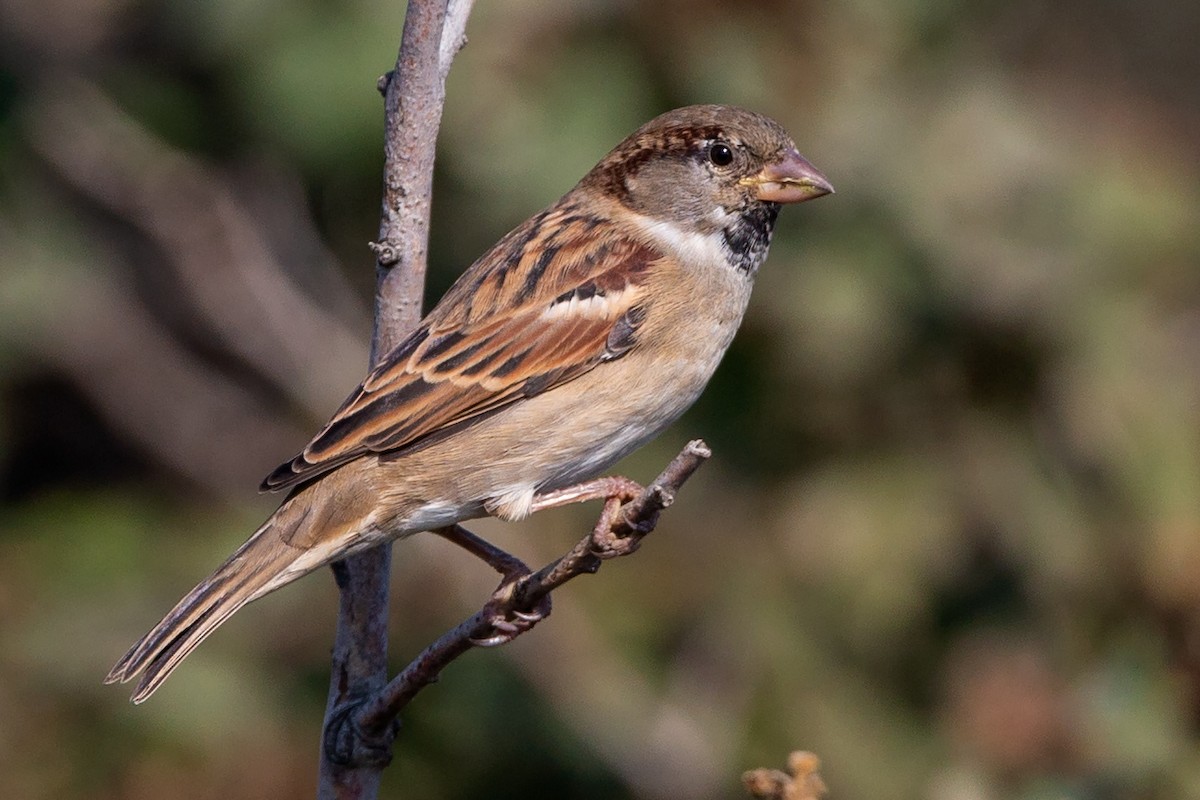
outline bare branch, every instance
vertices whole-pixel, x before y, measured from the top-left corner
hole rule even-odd
[[[579,541],[568,553],[533,574],[512,556],[476,553],[507,573],[493,597],[477,612],[429,646],[386,686],[382,692],[363,701],[356,713],[339,718],[343,729],[334,734],[334,740],[345,746],[357,735],[370,742],[393,728],[400,711],[452,661],[473,646],[505,643],[529,629],[548,613],[549,592],[577,576],[597,572],[602,560],[632,553],[657,522],[659,512],[670,505],[681,487],[712,453],[703,441],[689,442],[657,478],[636,497],[623,505],[610,499],[592,532]],[[495,638],[497,628],[509,635]],[[471,542],[468,549],[479,549],[479,542]],[[546,600],[544,611],[538,608]]]
[[[419,322],[424,287],[435,147],[444,101],[444,82],[454,53],[461,47],[471,0],[410,0],[407,7],[401,45],[392,78],[383,85],[385,100],[385,147],[384,192],[379,241],[375,246],[377,282],[375,320],[370,359],[373,366]],[[368,798],[377,796],[382,768],[389,762],[394,726],[375,737],[355,736],[352,754],[337,742],[336,733],[347,729],[340,723],[355,700],[377,691],[386,681],[388,592],[391,546],[383,545],[334,565],[341,596],[323,738],[319,798]]]
[[[452,58],[465,40],[463,35],[472,0],[417,0],[408,4],[401,47],[394,71],[383,86],[385,98],[385,155],[384,194],[379,240],[372,247],[377,259],[376,323],[371,357],[373,364],[394,347],[420,320],[426,266],[435,146],[444,104],[446,78]]]
[[[467,43],[465,27],[475,0],[450,0],[447,10],[441,38],[441,43],[439,53],[439,74],[440,80],[443,85],[449,73],[453,60],[457,54]]]

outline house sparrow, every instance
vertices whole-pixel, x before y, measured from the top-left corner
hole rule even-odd
[[[595,475],[658,434],[696,400],[732,340],[745,312],[756,272],[765,259],[780,204],[800,202],[833,192],[828,180],[800,155],[783,127],[769,118],[735,107],[704,105],[677,109],[648,122],[609,153],[563,198],[510,232],[468,269],[412,333],[374,369],[303,451],[264,479],[263,491],[290,490],[281,507],[217,570],[188,594],[113,667],[105,682],[125,682],[144,671],[132,700],[147,699],[192,650],[240,607],[324,565],[391,539],[487,515],[515,521],[531,513],[539,497]]]

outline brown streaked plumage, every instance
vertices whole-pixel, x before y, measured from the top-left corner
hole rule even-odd
[[[666,113],[642,127],[606,156],[563,198],[504,237],[464,273],[415,331],[376,367],[303,451],[265,478],[263,490],[291,490],[281,506],[232,557],[189,594],[115,665],[105,681],[126,681],[143,672],[133,699],[142,702],[203,639],[241,606],[333,560],[393,538],[488,514],[512,520],[528,514],[536,495],[592,477],[661,431],[691,405],[707,382],[741,322],[756,271],[765,258],[779,205],[831,193],[829,182],[798,154],[784,129],[766,117],[728,106],[693,106]]]
[[[458,430],[518,399],[546,391],[626,352],[634,344],[647,271],[659,254],[638,242],[614,237],[606,230],[596,237],[559,241],[570,228],[561,226],[570,210],[557,208],[538,216],[506,237],[460,281],[409,337],[370,375],[303,452],[268,476],[261,488],[274,491],[309,480],[363,454],[388,452],[394,458],[413,446],[427,446],[450,430]],[[510,248],[525,240],[526,249]],[[510,273],[523,279],[506,280]]]

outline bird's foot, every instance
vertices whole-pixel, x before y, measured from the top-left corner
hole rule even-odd
[[[531,628],[551,613],[551,598],[549,594],[544,595],[530,606],[523,608],[517,607],[520,598],[514,598],[523,585],[522,578],[530,573],[526,573],[513,579],[506,578],[498,588],[484,610],[484,623],[491,628],[491,634],[479,637],[473,637],[469,640],[473,645],[481,647],[492,647],[506,644]]]
[[[591,533],[590,542],[591,553],[602,560],[628,555],[639,549],[644,534],[652,530],[657,519],[657,513],[652,514],[652,518],[635,522],[623,519],[622,510],[630,498],[609,497]],[[643,491],[639,485],[637,496]]]
[[[437,535],[455,544],[485,562],[503,576],[506,582],[513,582],[526,575],[530,574],[531,570],[522,560],[473,533],[461,525],[456,524],[432,531]]]

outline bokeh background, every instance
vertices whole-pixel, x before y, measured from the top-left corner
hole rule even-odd
[[[736,798],[742,769],[781,764],[791,748],[816,750],[838,799],[1200,798],[1200,5],[1169,0],[755,2],[480,0],[450,81],[435,195],[430,299],[500,235],[569,188],[614,143],[657,112],[691,102],[737,102],[777,116],[839,193],[784,213],[745,327],[705,397],[688,416],[621,470],[647,480],[691,437],[705,436],[716,452],[641,552],[557,593],[553,618],[509,648],[468,653],[410,707],[384,793],[393,798]],[[326,571],[246,609],[203,646],[149,703],[134,709],[124,688],[99,685],[111,662],[275,507],[253,490],[266,471],[296,452],[365,371],[381,162],[381,107],[374,81],[394,60],[404,8],[382,0],[0,0],[0,796],[7,798],[247,798],[312,796],[336,597]],[[482,602],[495,583],[487,570],[433,537],[416,537],[396,549],[391,651],[397,665]],[[561,552],[588,527],[594,508],[477,529],[535,563]]]

